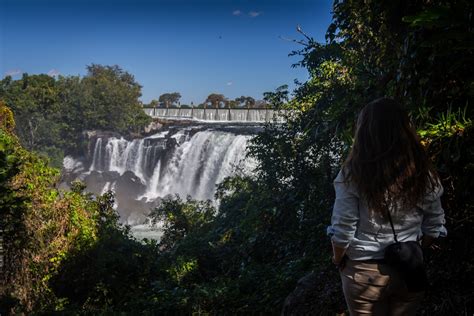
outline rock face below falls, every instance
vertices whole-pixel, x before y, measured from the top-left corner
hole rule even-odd
[[[169,126],[151,135],[142,138],[128,139],[115,134],[96,132],[89,134],[89,150],[81,157],[66,157],[64,161],[63,180],[62,186],[67,187],[76,179],[84,181],[88,191],[98,195],[112,189],[116,196],[116,206],[122,221],[131,225],[143,224],[146,220],[146,216],[152,208],[157,206],[160,200],[164,197],[177,194],[183,198],[190,196],[195,199],[213,199],[217,184],[237,172],[249,172],[253,167],[253,161],[245,158],[248,141],[258,130],[257,126],[197,125],[195,126]]]

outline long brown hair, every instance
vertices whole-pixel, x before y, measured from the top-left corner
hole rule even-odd
[[[390,205],[396,205],[399,210],[407,210],[413,208],[429,190],[434,190],[438,177],[409,119],[407,112],[394,100],[386,98],[380,98],[366,105],[359,114],[354,143],[348,158],[345,162],[343,170],[346,179],[354,183],[360,194],[366,201],[370,211],[384,214],[386,208]]]

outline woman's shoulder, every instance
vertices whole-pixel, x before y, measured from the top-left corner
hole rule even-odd
[[[334,180],[334,184],[336,192],[336,194],[341,191],[349,192],[357,196],[358,196],[358,191],[355,186],[353,182],[351,181],[349,172],[348,172],[347,168],[343,167],[339,170],[339,171],[335,179]]]
[[[341,167],[335,179],[334,180],[335,183],[347,183],[351,182],[350,180],[349,169],[348,171],[347,167]]]

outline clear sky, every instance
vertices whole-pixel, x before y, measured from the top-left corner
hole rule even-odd
[[[18,79],[23,72],[34,74],[43,73],[67,75],[85,75],[85,65],[93,63],[108,65],[116,64],[134,75],[137,81],[142,85],[143,101],[148,102],[163,93],[177,91],[182,94],[182,103],[201,103],[209,93],[221,93],[232,99],[245,94],[261,100],[263,91],[271,91],[283,84],[289,84],[292,88],[294,79],[307,80],[307,72],[303,69],[295,69],[290,66],[298,61],[298,57],[287,57],[299,45],[281,38],[302,39],[301,35],[296,32],[296,26],[300,24],[304,32],[323,42],[324,35],[331,20],[332,0],[179,0],[0,0],[0,76],[11,75]]]

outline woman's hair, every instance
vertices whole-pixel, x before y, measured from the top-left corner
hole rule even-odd
[[[413,208],[430,190],[434,190],[438,178],[426,153],[422,146],[405,110],[394,100],[386,98],[381,98],[373,101],[364,107],[358,117],[355,139],[349,156],[345,162],[343,170],[345,178],[355,184],[359,193],[366,201],[371,212],[384,214],[388,206],[397,206],[397,209],[406,210]]]

